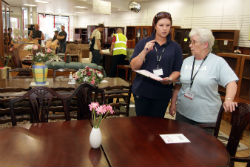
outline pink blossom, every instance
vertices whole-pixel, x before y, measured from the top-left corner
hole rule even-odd
[[[99,106],[96,110],[96,112],[99,116],[101,114],[105,114],[107,112],[106,107],[106,105],[103,105]]]
[[[89,108],[92,112],[93,108],[95,110],[97,110],[98,106],[99,108],[99,103],[97,102],[91,102],[91,104],[89,104]]]
[[[92,86],[93,85],[95,84],[95,80],[93,79],[91,82]]]
[[[114,113],[114,111],[111,105],[107,105],[106,108],[107,112],[111,112],[109,113],[112,114]]]
[[[34,50],[38,50],[38,46],[37,45],[33,45],[32,49]]]
[[[51,53],[53,51],[49,48],[47,48],[46,52],[49,53]]]

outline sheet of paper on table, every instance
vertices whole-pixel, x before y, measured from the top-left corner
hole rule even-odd
[[[154,80],[159,81],[163,80],[164,79],[160,77],[155,74],[150,72],[151,71],[143,70],[136,70],[134,71],[140,74],[150,78]]]
[[[108,81],[106,80],[102,80],[101,83],[108,83]]]
[[[160,134],[160,136],[166,144],[181,143],[190,143],[190,141],[182,134]]]

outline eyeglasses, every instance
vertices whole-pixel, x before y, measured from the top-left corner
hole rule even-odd
[[[199,44],[199,41],[191,40],[190,39],[189,44],[196,45],[198,42]]]

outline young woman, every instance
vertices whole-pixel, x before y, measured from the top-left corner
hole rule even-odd
[[[180,47],[176,42],[172,41],[170,33],[172,24],[172,19],[170,14],[166,12],[160,12],[154,16],[152,26],[153,30],[151,36],[138,42],[134,50],[134,52],[131,58],[130,63],[132,70],[136,70],[143,69],[151,72],[163,78],[161,82],[142,76],[144,75],[137,74],[132,86],[132,91],[134,96],[137,116],[141,116],[164,117],[169,101],[171,98],[173,85],[171,84],[172,80],[176,80],[180,74],[180,70],[182,63],[182,51]]]

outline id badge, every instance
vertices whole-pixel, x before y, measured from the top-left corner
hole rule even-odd
[[[190,88],[188,88],[185,90],[184,97],[185,97],[191,100],[194,98],[194,93],[192,93]]]
[[[161,69],[156,69],[152,71],[154,72],[153,73],[158,76],[162,76],[163,74],[163,70]]]

